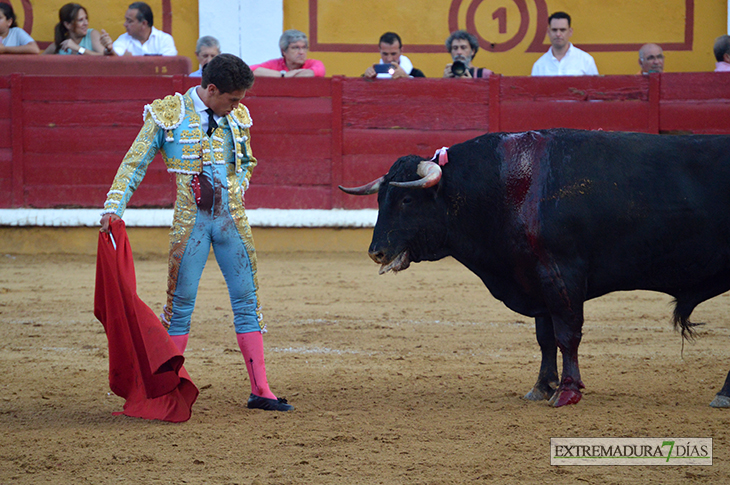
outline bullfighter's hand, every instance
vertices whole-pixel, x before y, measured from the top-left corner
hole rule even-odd
[[[120,217],[115,214],[107,213],[102,216],[101,221],[101,227],[100,232],[106,233],[110,233],[110,223],[120,219]]]

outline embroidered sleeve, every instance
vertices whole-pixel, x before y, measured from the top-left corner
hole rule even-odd
[[[239,145],[243,150],[241,160],[241,170],[237,175],[239,176],[239,180],[244,191],[248,189],[250,180],[254,169],[257,164],[257,160],[252,153],[250,141],[250,133],[248,128],[239,131],[244,135],[242,137],[243,141]]]
[[[143,179],[149,165],[164,143],[165,139],[165,131],[161,129],[151,115],[147,115],[142,128],[124,158],[117,172],[106,200],[102,214],[112,213],[121,217],[132,195]]]
[[[237,175],[244,191],[248,189],[253,170],[257,164],[257,160],[252,153],[250,139],[250,128],[252,125],[252,120],[246,105],[241,104],[230,114],[236,126],[234,132],[236,135],[236,145],[240,150],[236,153],[237,161]]]

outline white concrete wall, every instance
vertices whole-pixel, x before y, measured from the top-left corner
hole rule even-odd
[[[278,46],[278,41],[283,31],[283,0],[199,0],[199,30],[200,36],[211,35],[215,37],[221,42],[221,52],[239,55],[248,65],[258,63],[282,56]]]

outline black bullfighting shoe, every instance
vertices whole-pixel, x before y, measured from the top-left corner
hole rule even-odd
[[[286,398],[270,399],[250,394],[247,405],[248,409],[261,409],[269,411],[290,411],[295,410],[293,406],[288,404]]]

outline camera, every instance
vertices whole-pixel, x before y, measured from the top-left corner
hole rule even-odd
[[[389,64],[375,64],[373,67],[376,73],[379,74],[393,74],[395,70],[394,69],[392,65],[392,64],[387,63]]]
[[[451,71],[455,77],[459,77],[463,76],[467,69],[467,65],[464,62],[457,60],[455,61],[454,61],[451,67]]]

